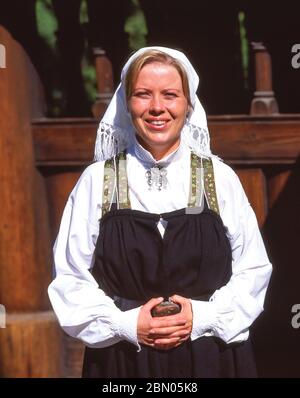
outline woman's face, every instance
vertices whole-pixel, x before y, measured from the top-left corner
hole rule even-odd
[[[186,116],[188,109],[188,103],[183,91],[182,82],[180,75],[176,68],[170,65],[157,62],[153,62],[144,66],[139,73],[130,98],[128,104],[133,123],[136,129],[137,138],[142,145],[158,160],[175,150],[178,146],[180,142],[180,135]]]

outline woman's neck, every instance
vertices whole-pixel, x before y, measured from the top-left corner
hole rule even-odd
[[[174,142],[173,145],[163,146],[151,146],[146,143],[138,136],[136,136],[136,138],[139,144],[146,150],[151,153],[152,157],[157,161],[158,161],[162,159],[177,150],[180,144],[180,139]]]

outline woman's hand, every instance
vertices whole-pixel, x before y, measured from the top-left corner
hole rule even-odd
[[[164,317],[163,319],[172,318],[175,320],[180,317],[185,320],[185,323],[175,328],[173,327],[165,327],[153,328],[152,332],[156,334],[154,345],[156,348],[163,349],[168,349],[179,346],[181,344],[185,341],[189,339],[192,329],[192,324],[193,318],[191,301],[188,299],[178,295],[173,295],[175,296],[170,297],[170,300],[181,305],[181,313],[171,316]],[[173,344],[174,339],[178,340]]]
[[[151,309],[164,300],[160,298],[151,299],[141,308],[138,319],[137,332],[138,341],[141,343],[158,349],[167,350],[178,346],[189,338],[192,328],[192,309],[190,300],[178,295],[173,295],[171,300],[181,305],[181,312],[177,314],[163,317],[152,317],[151,313]]]

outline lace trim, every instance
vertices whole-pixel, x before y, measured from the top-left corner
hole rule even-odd
[[[96,141],[95,146],[94,161],[101,161],[109,159],[123,151],[129,146],[132,141],[132,133],[107,123],[101,121],[98,128]]]
[[[123,129],[101,121],[98,130],[95,146],[94,161],[101,161],[109,159],[128,148],[133,142],[133,132]],[[210,146],[210,136],[207,128],[203,128],[192,124],[187,120],[182,131],[182,138],[191,150],[195,152],[198,156],[206,158],[216,158],[221,160],[218,156],[211,153]]]
[[[208,129],[204,128],[194,125],[187,121],[184,126],[182,132],[182,138],[184,141],[190,148],[193,151],[199,156],[207,158],[212,155],[210,148],[210,139]]]

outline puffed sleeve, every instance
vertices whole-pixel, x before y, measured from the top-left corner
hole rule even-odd
[[[232,276],[228,283],[214,293],[208,302],[192,300],[194,320],[193,321],[192,340],[205,335],[213,335],[220,338],[227,343],[244,341],[248,338],[250,326],[263,310],[265,296],[272,270],[265,248],[257,222],[255,214],[248,200],[241,184],[237,176],[231,168],[218,160],[214,160],[214,167],[217,196],[220,209],[220,214],[227,231],[232,250]]]
[[[97,162],[86,169],[71,193],[64,210],[58,235],[54,247],[54,255],[55,277],[48,289],[49,298],[60,324],[66,333],[81,340],[88,346],[98,348],[109,346],[124,339],[140,347],[137,341],[137,320],[139,308],[123,312],[116,307],[112,299],[101,290],[91,273],[93,263],[95,247],[99,232],[99,225],[98,221],[101,216],[102,184],[103,178],[103,162]]]

